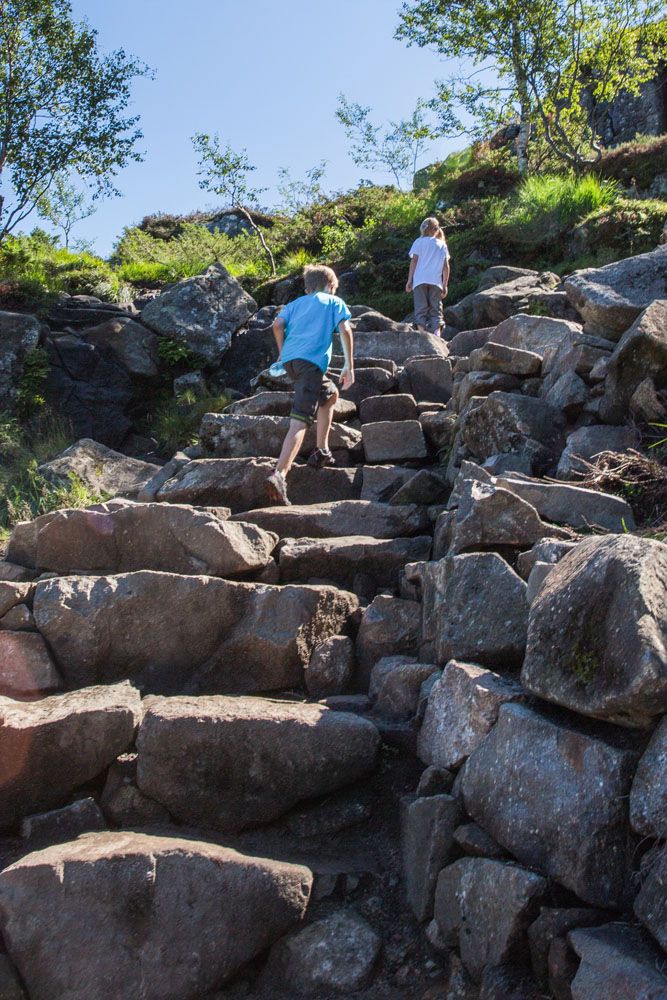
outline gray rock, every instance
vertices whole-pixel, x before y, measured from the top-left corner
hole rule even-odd
[[[27,998],[20,981],[16,970],[8,955],[3,952],[0,955],[0,996],[1,1000],[27,1000]]]
[[[354,645],[352,639],[346,636],[332,636],[315,647],[305,671],[305,682],[309,695],[319,698],[343,693],[353,679],[355,662]]]
[[[100,807],[108,820],[117,826],[123,828],[132,827],[168,825],[170,821],[169,813],[165,808],[142,793],[136,785],[137,753],[127,753],[121,755],[109,768],[100,800]]]
[[[433,915],[435,892],[439,873],[448,861],[453,843],[453,834],[461,819],[461,806],[457,799],[446,793],[417,799],[404,805],[401,828],[403,872],[408,902],[417,920],[423,922]]]
[[[427,445],[436,455],[448,449],[452,444],[456,430],[456,415],[448,412],[426,412],[419,415],[419,421],[422,427]]]
[[[350,713],[334,712],[320,705],[282,702],[259,698],[194,697],[152,699],[137,736],[138,761],[137,784],[144,793],[167,808],[172,815],[184,823],[232,832],[272,821],[303,800],[324,795],[364,777],[373,770],[380,741],[378,731],[370,721]]]
[[[650,377],[642,380],[632,394],[629,404],[629,409],[632,416],[637,420],[648,423],[657,422],[665,422],[667,418],[667,408],[657,393],[654,379]]]
[[[545,402],[563,412],[571,419],[580,411],[589,398],[589,390],[581,378],[573,371],[568,371],[557,377],[544,395]]]
[[[6,613],[0,620],[0,629],[11,631],[24,631],[33,632],[37,631],[33,615],[26,605],[22,604],[16,606]]]
[[[437,358],[430,357],[426,358],[411,358],[405,363],[404,374],[412,394],[417,401],[423,401],[447,403],[451,397],[452,391],[452,365],[448,358],[443,357]]]
[[[544,1000],[544,992],[540,990],[530,974],[523,965],[509,963],[485,968],[480,985],[479,1000]]]
[[[373,501],[388,502],[400,487],[414,477],[416,469],[392,465],[384,466],[364,465],[363,470],[363,482],[360,498],[365,501]]]
[[[566,279],[564,285],[567,296],[584,320],[586,332],[618,340],[639,315],[655,300],[664,296],[667,270],[667,248],[659,247],[654,251],[622,260],[597,269],[588,269],[575,272]]]
[[[402,366],[408,359],[416,357],[446,357],[449,352],[447,342],[431,334],[408,330],[398,331],[383,329],[376,331],[361,331],[356,329],[354,339],[354,351],[355,359],[374,358],[386,358]]]
[[[109,351],[115,360],[134,378],[153,380],[159,375],[159,338],[150,330],[128,317],[109,318],[97,326],[87,329],[82,335],[86,341],[101,349]]]
[[[2,311],[0,312],[0,410],[12,412],[15,408],[26,356],[38,346],[41,330],[39,320],[34,316]]]
[[[550,537],[539,540],[528,552],[520,553],[517,559],[517,571],[522,578],[527,580],[534,566],[538,562],[554,565],[576,546],[577,541],[564,541]]]
[[[462,413],[467,405],[473,397],[487,396],[496,391],[519,391],[521,384],[520,380],[514,376],[510,375],[486,371],[471,371],[461,377],[457,376],[454,386],[451,404],[456,412]]]
[[[421,423],[416,420],[405,420],[403,421],[386,421],[363,424],[361,434],[366,462],[395,463],[425,459],[428,455]]]
[[[0,827],[6,829],[25,816],[59,806],[73,790],[98,776],[131,742],[140,717],[140,695],[131,685],[122,684],[53,695],[36,701],[21,702],[0,697]]]
[[[529,503],[510,491],[500,487],[478,481],[464,481],[459,494],[459,506],[451,525],[449,554],[454,555],[477,549],[502,548],[506,547],[525,548],[532,546],[544,536],[553,534],[554,529],[542,522],[535,508]]]
[[[667,838],[667,716],[660,721],[646,750],[640,760],[633,783],[630,796],[630,817],[632,828],[640,835],[662,839]]]
[[[565,346],[573,346],[581,334],[581,325],[567,320],[554,318],[547,316],[534,316],[522,314],[512,316],[497,326],[492,336],[496,343],[517,349],[533,352],[543,357],[548,349],[559,349]]]
[[[523,377],[528,377],[539,374],[541,367],[542,359],[539,354],[488,340],[484,346],[473,351],[470,355],[470,363],[473,370],[481,370]]]
[[[275,532],[281,538],[295,537],[326,538],[359,534],[378,539],[385,539],[423,535],[429,531],[430,521],[426,509],[415,505],[389,506],[383,503],[359,500],[305,505],[295,505],[285,508],[263,508],[249,511],[232,519],[256,524],[268,531]]]
[[[553,568],[553,564],[551,563],[536,561],[532,568],[527,581],[527,588],[526,597],[529,605],[531,605],[539,594],[549,574]]]
[[[369,696],[377,713],[385,718],[401,721],[407,721],[415,716],[419,701],[422,684],[432,675],[435,669],[433,664],[418,663],[413,657],[397,656],[388,656],[379,660],[372,669],[370,679]]]
[[[523,685],[535,695],[578,712],[626,726],[646,726],[667,710],[667,658],[664,651],[667,637],[664,609],[667,598],[667,547],[663,543],[630,535],[587,537],[553,569],[530,610],[527,650],[521,677]]]
[[[571,987],[572,1000],[664,1000],[667,996],[667,976],[661,971],[664,966],[664,957],[638,928],[619,922],[602,927],[570,931],[568,939],[581,961]]]
[[[664,275],[662,297],[647,308],[622,336],[610,359],[604,394],[600,407],[600,418],[608,423],[619,423],[627,418],[631,400],[638,387],[649,377],[655,378],[659,386],[664,387],[667,362],[667,299],[665,295],[665,280]],[[663,261],[667,272],[667,249],[663,248]]]
[[[275,467],[275,461],[268,458],[241,458],[237,459],[199,459],[184,464],[158,488],[156,499],[160,502],[230,507],[234,514],[254,509],[268,502],[266,480]],[[360,499],[362,476],[361,469],[328,468],[316,470],[304,465],[294,465],[289,475],[288,490],[294,504],[333,502]]]
[[[450,487],[446,484],[443,473],[426,469],[421,469],[414,476],[405,483],[391,496],[390,503],[395,505],[412,504],[431,505],[445,502],[450,492]]]
[[[485,969],[507,961],[524,946],[527,928],[536,914],[547,887],[546,879],[513,863],[483,858],[467,858],[459,861],[442,873],[438,882],[435,907],[436,921],[444,923],[443,931],[450,939],[457,937],[462,960],[468,972],[474,980],[479,981]],[[453,913],[446,914],[450,907]]]
[[[359,408],[363,399],[391,392],[397,385],[397,377],[384,367],[371,367],[359,366],[355,372],[355,383],[347,389],[341,391],[342,398],[354,402]]]
[[[518,313],[529,312],[536,307],[550,315],[572,318],[574,313],[566,299],[565,295],[558,287],[560,282],[557,276],[548,272],[536,275],[526,275],[472,294],[472,326],[477,328],[493,324],[499,324],[506,319]]]
[[[201,442],[208,456],[220,458],[278,457],[290,423],[289,417],[258,416],[224,413],[209,413],[204,416],[200,430]],[[343,424],[333,423],[329,446],[334,450],[342,449],[353,450],[359,446],[361,441],[360,432]],[[307,431],[300,453],[306,455],[314,449],[316,442],[316,433],[314,425]]]
[[[585,463],[593,461],[597,456],[606,451],[624,453],[637,445],[637,433],[630,427],[626,426],[610,427],[603,424],[580,428],[568,435],[567,441],[558,464],[557,472],[558,478],[569,479],[586,475],[589,471]]]
[[[481,291],[524,277],[538,278],[539,272],[529,269],[506,265],[496,265],[488,268],[481,273],[477,291]]]
[[[0,580],[0,617],[4,617],[12,608],[32,597],[34,588],[30,583],[24,582],[13,582]]]
[[[200,997],[217,988],[299,922],[305,912],[312,884],[312,873],[305,867],[245,856],[214,844],[138,833],[110,832],[86,835],[72,842],[28,855],[0,873],[0,920],[6,945],[32,998],[67,997],[80,1000],[103,996],[109,1000],[181,998]]]
[[[475,857],[483,857],[502,860],[507,859],[507,853],[488,833],[475,823],[468,822],[457,828],[454,834],[454,841],[462,850],[464,854]]]
[[[475,330],[462,330],[453,336],[449,341],[449,350],[452,357],[468,357],[472,351],[484,345],[494,332],[495,327],[491,326]]]
[[[608,916],[604,911],[580,907],[560,908],[546,906],[541,908],[540,914],[528,928],[528,938],[532,968],[539,985],[546,989],[549,984],[549,954],[553,942],[559,939],[564,940],[569,931],[582,927],[596,926],[606,922]]]
[[[355,577],[361,569],[373,582],[377,588],[397,589],[399,574],[406,562],[415,562],[429,558],[431,546],[430,536],[419,536],[412,538],[380,539],[355,535],[350,537],[288,539],[281,547],[279,558],[281,580],[306,582],[313,578],[323,578],[334,581],[340,586],[352,588]]]
[[[141,314],[142,322],[161,336],[180,343],[212,365],[218,363],[230,345],[233,334],[244,325],[257,309],[257,304],[243,289],[236,279],[232,277],[222,264],[217,263],[208,268],[203,274],[176,283],[146,305]]]
[[[452,660],[445,666],[440,680],[436,682],[430,694],[419,738],[418,750],[420,758],[424,763],[447,769],[457,769],[482,742],[496,723],[501,704],[525,700],[525,693],[518,683],[477,666]]]
[[[303,672],[315,645],[332,635],[340,634],[359,603],[353,595],[327,587],[275,586],[227,581],[217,578],[142,571],[115,576],[65,577],[39,583],[34,605],[35,618],[69,686],[82,686],[96,681],[107,683],[130,676],[151,692],[201,692],[214,693],[268,691],[303,684]]]
[[[546,482],[525,477],[520,478],[510,473],[498,477],[494,482],[530,503],[544,520],[584,530],[595,528],[613,532],[633,531],[635,527],[634,515],[629,504],[620,497],[565,483]]]
[[[432,611],[424,610],[425,632],[429,631],[428,617],[432,615],[435,620],[436,654],[438,663],[443,664],[454,658],[496,666],[516,666],[521,662],[525,647],[528,613],[526,598],[526,585],[497,553],[472,553],[456,556],[445,561],[441,578],[436,586],[434,607]]]
[[[21,822],[20,831],[23,838],[37,843],[41,842],[51,844],[75,839],[83,833],[101,831],[106,829],[105,819],[96,802],[91,796],[74,802],[59,809],[26,817]]]
[[[418,414],[417,406],[414,396],[407,393],[393,394],[367,397],[362,400],[359,407],[359,414],[362,424],[389,421],[417,420]]]
[[[440,769],[433,766],[430,766],[425,769],[420,778],[416,793],[417,798],[426,797],[450,793],[456,777],[451,772]]]
[[[419,645],[421,618],[421,607],[417,602],[382,595],[375,598],[364,611],[356,642],[356,649],[358,668],[358,682],[362,688],[366,688],[370,682],[372,667],[383,657],[404,654],[412,654]]]
[[[366,921],[351,909],[339,909],[280,940],[272,949],[262,979],[271,989],[280,988],[301,996],[322,997],[332,993],[336,995],[353,993],[367,985],[371,977],[381,946],[381,938]]]
[[[43,638],[37,634],[25,631],[14,632],[2,629],[0,633],[0,694],[15,697],[35,696],[57,690],[62,687],[62,680]]]
[[[556,722],[521,704],[502,705],[496,725],[468,760],[462,775],[461,788],[467,812],[519,861],[551,877],[591,905],[621,907],[628,900],[630,857],[626,800],[636,764],[636,755],[593,736],[588,736],[564,722]]]
[[[40,466],[38,472],[56,486],[70,486],[72,474],[93,494],[135,498],[152,477],[158,473],[159,466],[126,456],[90,439],[82,438],[63,452],[55,459]]]
[[[98,572],[119,573],[145,569],[174,573],[229,577],[246,575],[267,566],[278,537],[253,525],[223,520],[213,513],[183,505],[148,503],[129,506],[107,513],[78,510],[59,511],[37,534],[36,565],[39,569],[65,573]]]
[[[634,913],[642,923],[646,927],[663,950],[667,950],[667,854],[664,844],[655,847],[649,861],[645,864],[641,886],[640,890],[634,902]]]
[[[474,408],[468,408],[461,418],[462,441],[476,458],[482,460],[499,453],[517,451],[526,440],[536,441],[550,454],[558,454],[562,449],[562,432],[565,422],[561,413],[542,400],[505,392],[494,391]]]

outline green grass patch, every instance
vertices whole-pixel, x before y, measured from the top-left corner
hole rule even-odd
[[[175,452],[197,443],[201,422],[204,415],[209,412],[220,413],[231,401],[226,395],[207,395],[199,398],[193,393],[188,391],[177,397],[165,398],[157,401],[155,406],[145,419],[145,430],[157,440],[160,451],[165,457],[171,458]]]

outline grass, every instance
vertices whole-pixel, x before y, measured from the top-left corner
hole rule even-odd
[[[199,398],[189,391],[177,397],[165,398],[158,401],[153,409],[145,419],[145,429],[157,440],[160,451],[165,457],[171,458],[175,452],[197,443],[199,430],[203,416],[210,412],[220,413],[230,403],[230,399],[224,395],[207,395]]]
[[[50,483],[39,473],[38,467],[54,458],[73,442],[72,429],[66,421],[46,410],[42,410],[39,415],[21,425],[15,417],[0,414],[0,538],[6,538],[13,525],[22,520],[29,520],[39,515],[66,507],[85,507],[106,498],[91,492],[77,477],[72,476],[69,484],[57,486]]]

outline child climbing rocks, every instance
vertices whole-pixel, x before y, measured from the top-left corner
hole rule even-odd
[[[281,361],[294,385],[294,394],[289,426],[275,470],[267,479],[267,492],[273,500],[289,506],[286,484],[286,477],[301,448],[307,428],[316,420],[316,447],[308,459],[309,466],[320,468],[335,463],[329,447],[329,437],[338,390],[326,374],[331,358],[334,331],[339,330],[344,354],[344,364],[340,379],[343,390],[354,384],[353,337],[349,322],[351,314],[345,302],[335,295],[338,281],[334,271],[327,266],[313,265],[304,269],[305,295],[287,304],[272,325]]]
[[[415,321],[419,328],[438,335],[442,324],[442,300],[446,297],[450,271],[448,246],[437,218],[429,217],[420,224],[420,236],[414,242],[409,252],[411,260],[406,288],[406,292],[414,292]]]

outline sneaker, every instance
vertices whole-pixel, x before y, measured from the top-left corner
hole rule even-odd
[[[330,450],[328,449],[324,449],[316,448],[309,457],[307,461],[308,466],[318,469],[335,464],[335,460]]]
[[[266,491],[271,499],[285,506],[292,504],[287,495],[286,482],[286,477],[277,469],[266,479]]]

